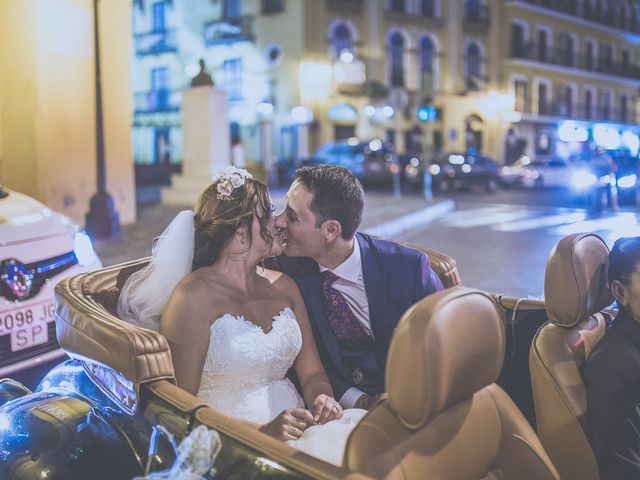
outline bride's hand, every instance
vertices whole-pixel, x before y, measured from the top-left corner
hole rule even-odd
[[[323,424],[329,421],[342,418],[343,414],[342,406],[333,398],[325,394],[321,394],[317,396],[311,409],[311,413],[313,417],[314,422],[318,424]]]
[[[263,425],[258,430],[282,441],[294,440],[299,438],[307,427],[313,423],[313,418],[310,412],[303,408],[286,409],[270,422]]]

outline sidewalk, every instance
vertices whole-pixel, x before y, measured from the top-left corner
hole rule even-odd
[[[447,199],[437,200],[429,205],[420,194],[406,194],[397,199],[390,193],[369,190],[366,194],[366,202],[361,231],[381,236],[392,238],[402,232],[434,220],[454,209],[453,201]],[[182,207],[165,206],[160,203],[140,203],[137,208],[137,221],[133,224],[123,226],[120,239],[94,239],[94,246],[104,265],[107,266],[150,255],[151,241],[162,232],[179,211],[194,207],[189,205]],[[277,212],[283,211],[285,203],[284,196],[287,190],[272,191],[272,199]],[[146,192],[143,201],[153,197]]]

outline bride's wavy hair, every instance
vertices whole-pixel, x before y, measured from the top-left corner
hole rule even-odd
[[[235,188],[230,195],[221,200],[218,198],[217,181],[209,185],[200,195],[197,202],[194,220],[195,225],[194,252],[192,267],[193,271],[204,266],[209,266],[215,263],[224,247],[230,242],[238,228],[243,225],[247,225],[248,244],[247,253],[252,245],[252,224],[254,217],[260,224],[260,234],[269,249],[273,242],[273,238],[267,227],[271,213],[271,208],[267,186],[259,181],[247,178],[242,186]]]

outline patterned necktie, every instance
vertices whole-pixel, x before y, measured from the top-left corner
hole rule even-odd
[[[321,273],[322,279],[325,309],[329,323],[337,338],[341,340],[354,340],[368,335],[363,326],[356,318],[342,294],[331,285],[339,278],[330,270],[326,270]]]

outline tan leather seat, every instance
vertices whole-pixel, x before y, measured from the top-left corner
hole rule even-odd
[[[606,327],[604,316],[598,313],[613,301],[607,285],[607,273],[609,249],[603,240],[595,234],[581,233],[567,236],[554,247],[548,260],[545,275],[545,304],[549,321],[538,331],[532,343],[529,359],[538,435],[545,449],[554,463],[563,479],[598,479],[597,463],[586,435],[586,416],[587,406],[586,391],[581,375],[581,368],[592,347],[604,333]]]
[[[412,307],[401,319],[390,349],[386,373],[389,400],[368,413],[354,430],[348,440],[345,461],[346,468],[377,478],[396,479],[469,479],[484,478],[533,479],[558,479],[557,473],[532,429],[507,395],[494,383],[501,369],[505,350],[504,327],[493,300],[488,293],[463,287],[454,287],[429,296]]]
[[[125,411],[133,414],[138,410],[140,385],[158,380],[176,381],[168,341],[157,332],[136,327],[115,317],[99,300],[100,292],[111,292],[116,286],[118,277],[123,270],[141,268],[147,261],[141,260],[75,276],[58,283],[55,288],[56,304],[56,335],[61,346],[69,356],[82,361],[85,371],[102,390]]]
[[[456,261],[448,255],[425,247],[419,246],[413,244],[405,243],[406,246],[410,247],[428,254],[430,265],[434,272],[440,279],[443,284],[444,288],[448,288],[462,284]]]

